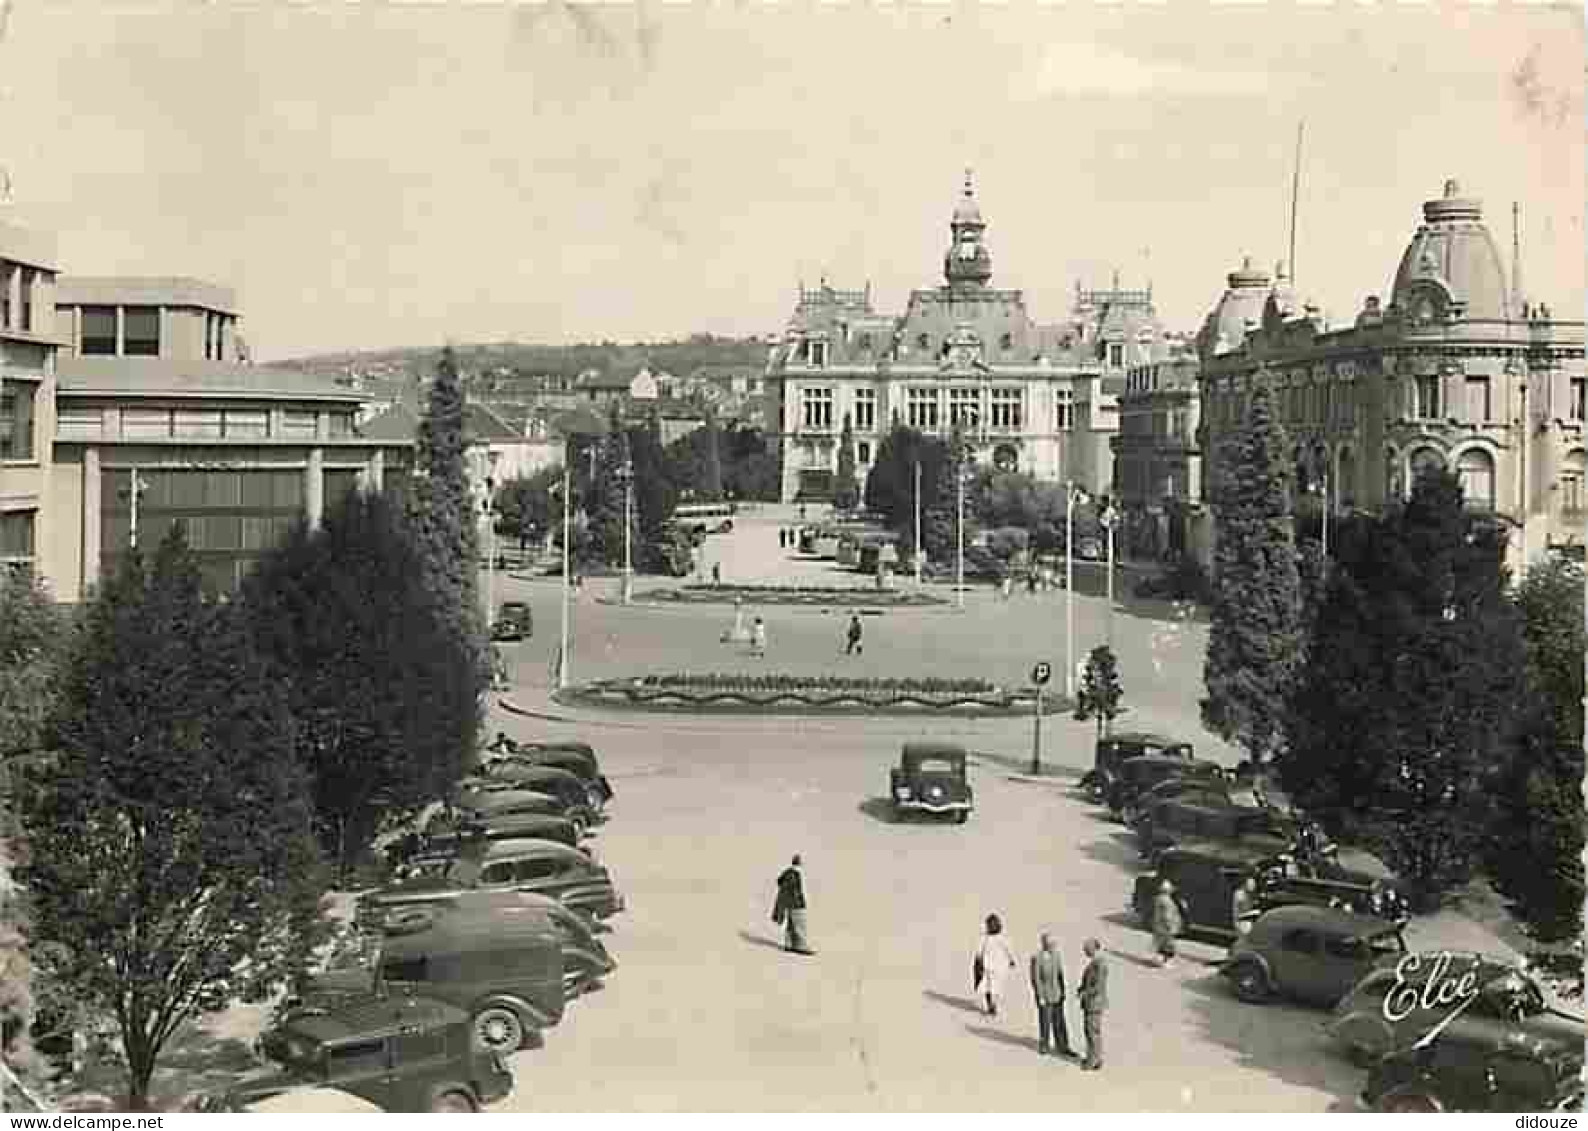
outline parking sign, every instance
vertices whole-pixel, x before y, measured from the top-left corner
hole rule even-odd
[[[1037,662],[1031,672],[1031,683],[1040,686],[1045,685],[1049,682],[1052,673],[1051,664],[1047,662]]]

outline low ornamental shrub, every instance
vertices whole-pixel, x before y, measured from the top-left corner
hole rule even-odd
[[[906,677],[902,678],[780,674],[748,675],[737,673],[669,673],[642,677],[636,682],[644,688],[680,690],[725,690],[771,692],[788,691],[852,692],[862,694],[943,694],[992,695],[1001,693],[995,685],[981,678]]]

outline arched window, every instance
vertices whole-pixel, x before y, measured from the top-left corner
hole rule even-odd
[[[1446,460],[1442,453],[1431,447],[1423,447],[1414,451],[1409,462],[1411,475],[1408,491],[1426,474],[1444,470],[1446,466]]]
[[[1469,448],[1457,458],[1457,471],[1466,505],[1477,509],[1492,510],[1495,504],[1494,483],[1494,460],[1485,450],[1477,448]]]
[[[1568,514],[1578,517],[1588,506],[1588,499],[1585,499],[1584,481],[1588,473],[1588,456],[1583,449],[1574,449],[1566,455],[1563,461],[1560,480],[1561,488],[1562,510]]]

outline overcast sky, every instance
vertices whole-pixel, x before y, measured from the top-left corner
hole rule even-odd
[[[404,5],[283,0],[141,3],[12,0],[0,50],[0,162],[13,180],[12,219],[54,231],[68,272],[194,275],[236,287],[256,357],[451,341],[625,339],[780,331],[800,279],[872,288],[880,309],[901,311],[910,288],[938,283],[949,215],[966,166],[974,168],[998,285],[1023,288],[1039,322],[1064,317],[1076,283],[1153,282],[1160,312],[1174,328],[1195,329],[1244,253],[1268,268],[1284,255],[1296,122],[1306,119],[1297,259],[1299,285],[1337,321],[1353,317],[1367,293],[1384,294],[1425,201],[1451,176],[1482,201],[1508,259],[1511,200],[1521,201],[1525,276],[1532,295],[1579,317],[1584,304],[1584,43],[1581,8],[1363,10],[1355,5],[1061,5],[510,5],[466,0]]]

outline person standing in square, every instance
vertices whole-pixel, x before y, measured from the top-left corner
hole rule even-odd
[[[1040,948],[1032,957],[1030,963],[1030,976],[1039,1020],[1039,1054],[1074,1058],[1075,1054],[1071,1047],[1064,1010],[1066,992],[1061,955],[1055,947],[1050,933],[1043,932],[1040,937]]]
[[[1107,1008],[1107,967],[1100,942],[1094,937],[1085,942],[1083,949],[1088,961],[1081,979],[1079,994],[1083,1017],[1083,1029],[1087,1047],[1082,1069],[1099,1071],[1103,1066],[1103,1015]]]
[[[852,613],[846,636],[846,642],[845,655],[858,654],[863,654],[863,626],[858,612]]]
[[[811,955],[815,953],[809,945],[807,909],[801,870],[802,862],[799,854],[792,856],[791,864],[777,877],[777,893],[772,914],[773,920],[785,928],[784,949],[792,953]]]

